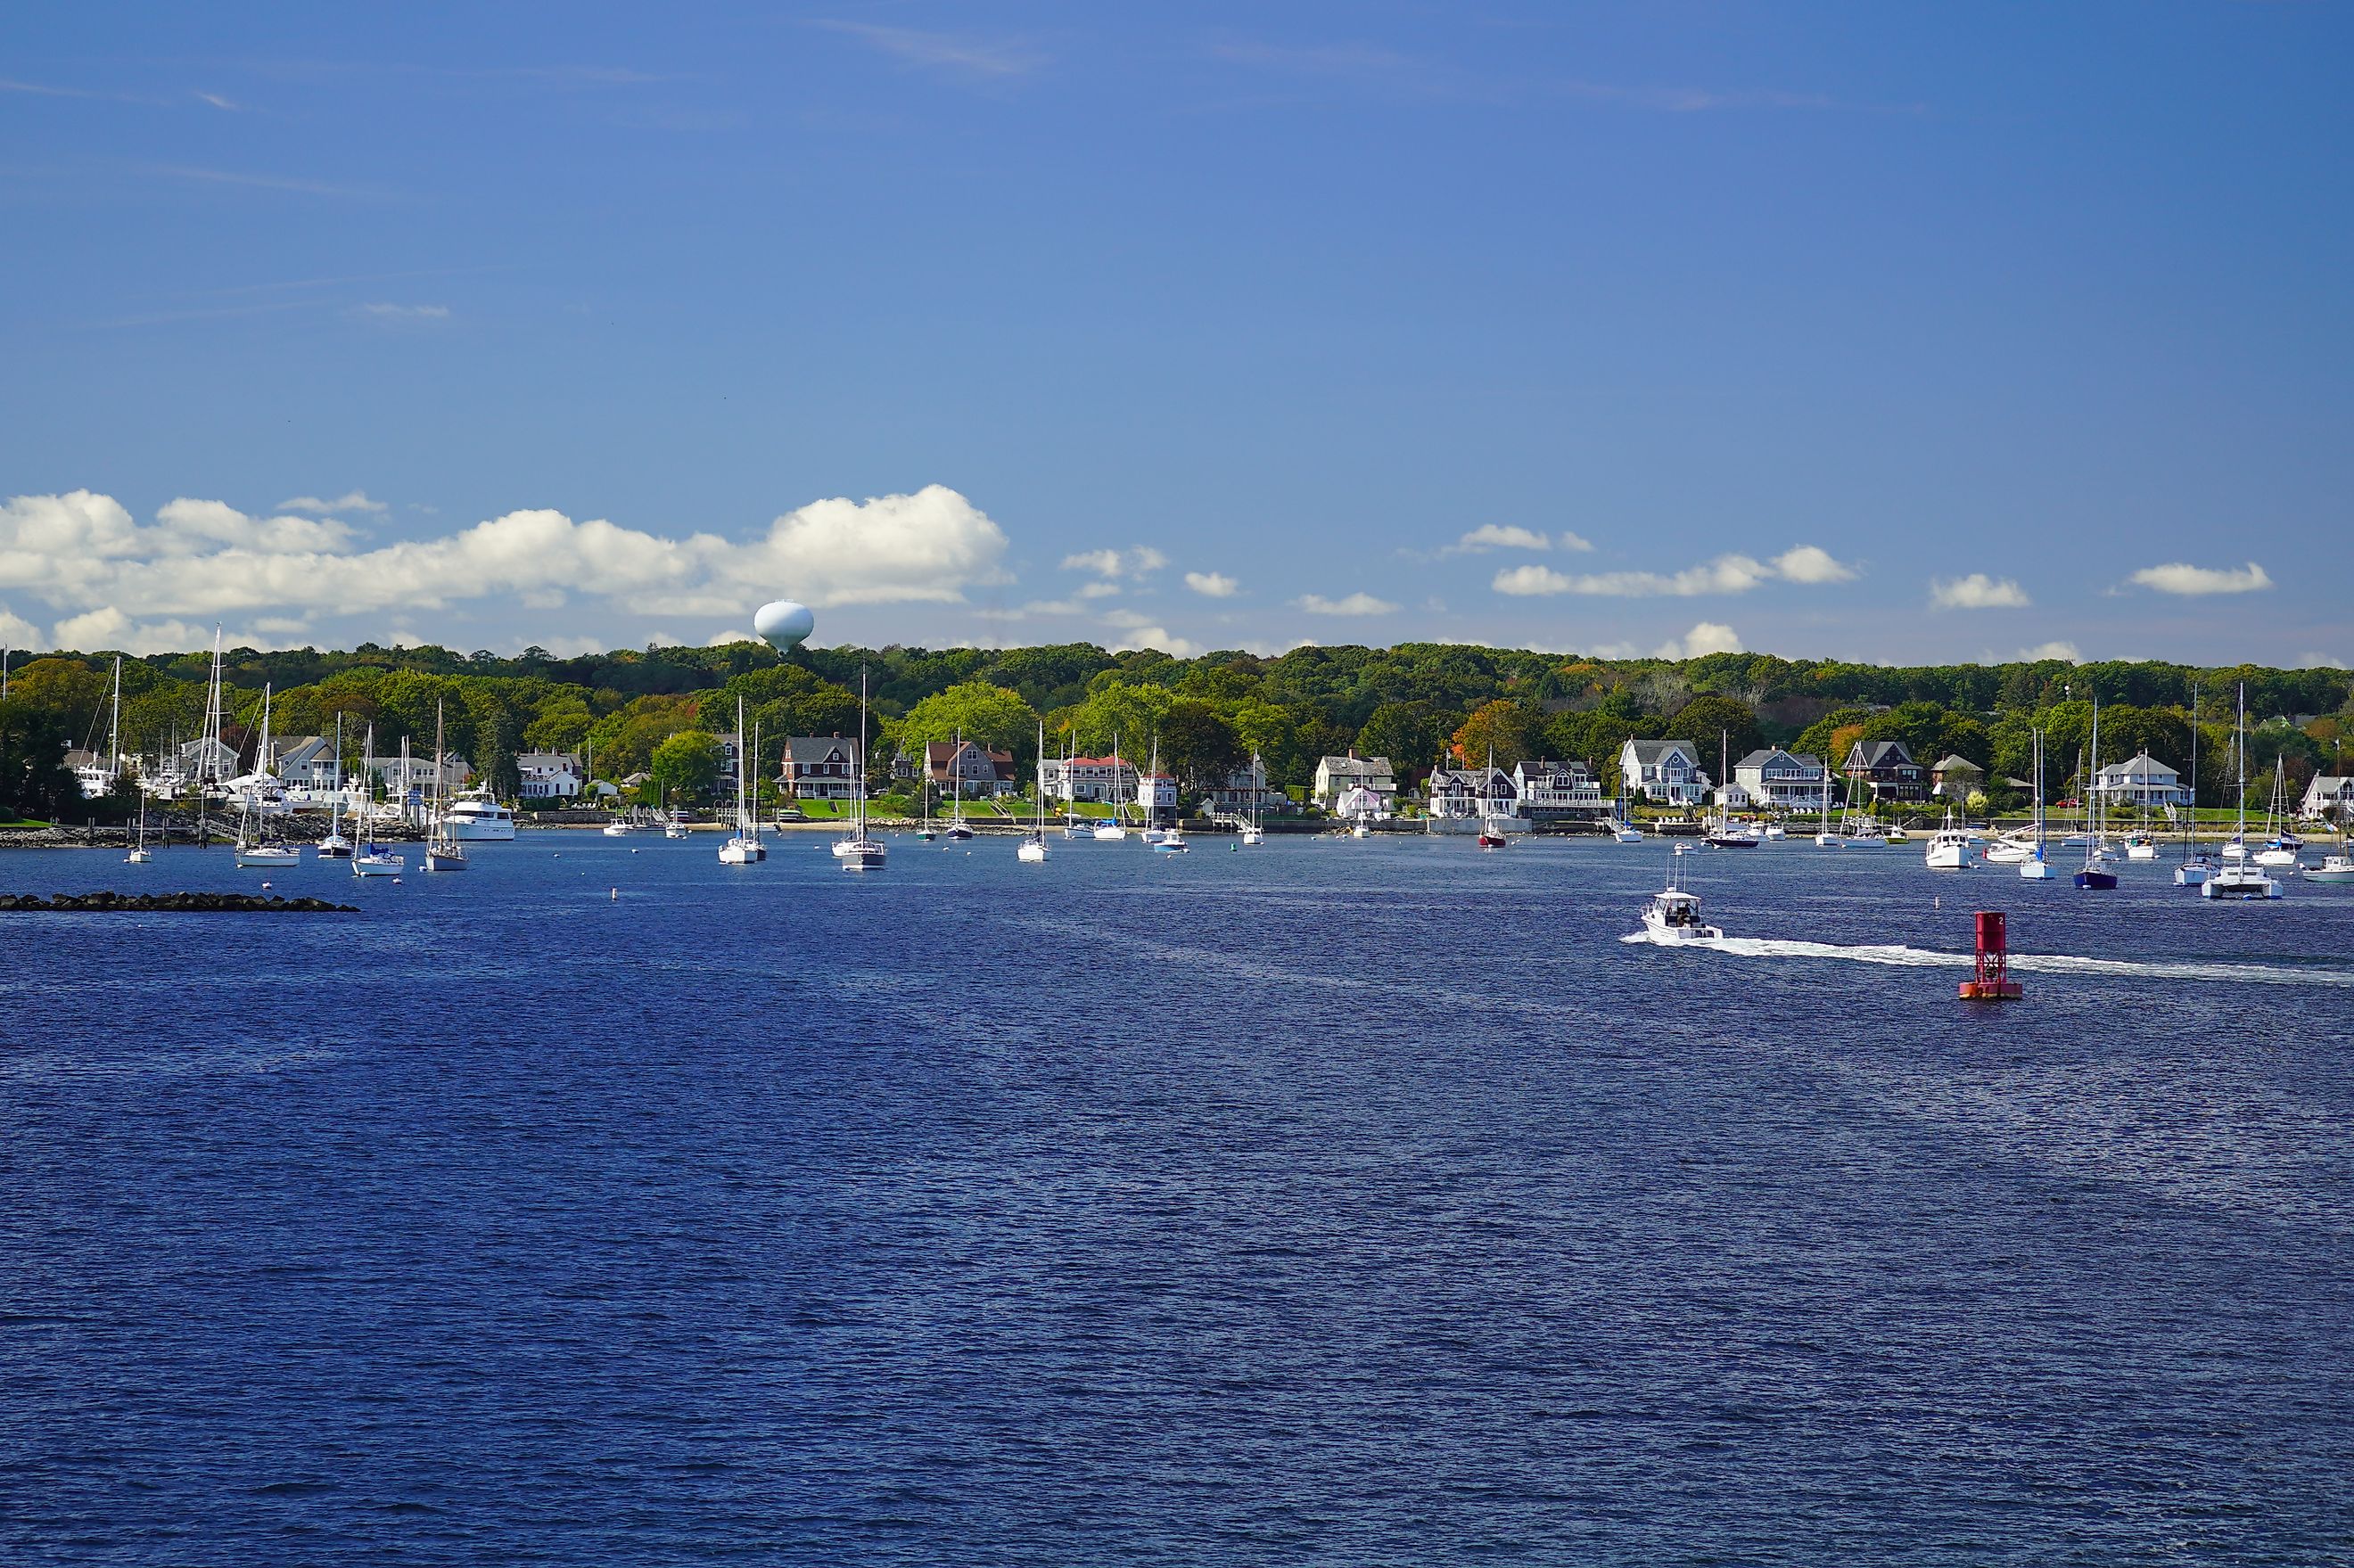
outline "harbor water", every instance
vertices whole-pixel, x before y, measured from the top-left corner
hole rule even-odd
[[[239,873],[226,853],[26,851],[0,859],[0,892],[260,888],[359,904],[359,915],[0,915],[0,1561],[21,1564],[2319,1563],[2354,1560],[2354,890],[2293,884],[2279,904],[2211,905],[2137,863],[2115,894],[1923,867],[1918,846],[1825,853],[1802,841],[1686,858],[1722,947],[1670,951],[1621,941],[1668,871],[1663,842],[1294,839],[1241,851],[1205,836],[1185,855],[1055,839],[1044,866],[1017,864],[1012,840],[894,844],[885,871],[845,874],[817,834],[783,837],[764,866],[720,867],[716,840],[541,832],[474,848],[465,873],[356,880],[339,864]],[[1976,906],[2006,909],[2024,1000],[1975,1007],[1956,997]]]

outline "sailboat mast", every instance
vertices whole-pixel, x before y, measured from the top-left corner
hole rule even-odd
[[[109,752],[111,771],[119,779],[122,770],[122,760],[120,747],[120,691],[122,662],[119,653],[114,660],[113,683],[111,703],[110,744]]]

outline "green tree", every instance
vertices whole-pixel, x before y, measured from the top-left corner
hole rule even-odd
[[[1698,745],[1704,759],[1702,766],[1712,778],[1766,743],[1753,709],[1740,701],[1719,695],[1696,696],[1678,709],[1666,724],[1666,738],[1686,739]]]
[[[1167,688],[1155,685],[1137,685],[1115,679],[1100,683],[1072,715],[1072,734],[1080,751],[1093,755],[1108,755],[1117,740],[1123,756],[1129,760],[1146,760],[1152,736],[1157,732],[1172,699]]]
[[[48,818],[82,803],[80,781],[63,759],[72,737],[71,721],[61,712],[16,699],[12,683],[10,698],[0,704],[0,806],[14,814],[39,813]]]
[[[896,726],[895,737],[900,748],[911,750],[932,742],[947,742],[960,736],[987,748],[1018,753],[1034,747],[1038,715],[1015,690],[980,682],[961,682],[917,703]]]
[[[701,802],[713,793],[726,758],[719,740],[706,731],[690,729],[673,734],[653,747],[650,763],[651,783],[668,800]]]
[[[1543,747],[1544,718],[1540,709],[1501,697],[1479,706],[1454,733],[1449,741],[1451,751],[1464,767],[1481,767],[1492,760],[1495,767],[1509,769],[1520,762],[1536,757]]]
[[[1248,757],[1235,731],[1208,701],[1179,697],[1165,712],[1158,736],[1162,765],[1179,782],[1181,789],[1196,797],[1223,783]]]
[[[1355,737],[1354,749],[1361,758],[1386,758],[1402,788],[1428,775],[1450,733],[1447,725],[1426,702],[1391,701],[1375,707]]]

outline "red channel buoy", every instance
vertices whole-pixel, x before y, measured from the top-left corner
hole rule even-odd
[[[1974,978],[1959,983],[1959,997],[1964,1000],[1990,1001],[2020,999],[2022,992],[2020,985],[2008,976],[2006,917],[2002,912],[1978,911],[1975,913],[1976,946]]]

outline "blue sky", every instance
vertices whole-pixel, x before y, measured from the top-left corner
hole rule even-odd
[[[177,646],[224,623],[249,641],[586,648],[727,636],[778,595],[818,604],[821,641],[1152,643],[1178,650],[1437,638],[1608,652],[1746,649],[1902,662],[2003,657],[2057,644],[2091,656],[2354,662],[2345,524],[2353,491],[2347,7],[2219,3],[2047,6],[830,5],[805,8],[519,6],[344,16],[343,8],[16,7],[0,33],[0,636],[21,644]]]

